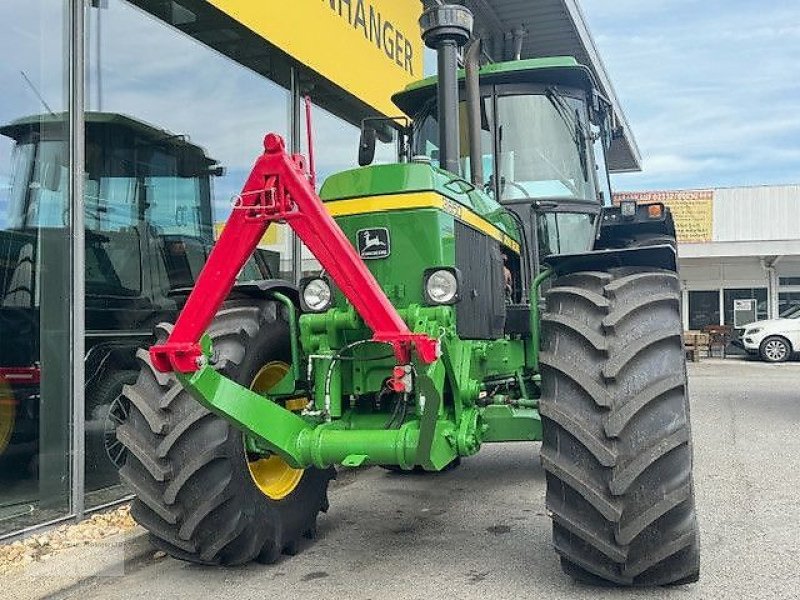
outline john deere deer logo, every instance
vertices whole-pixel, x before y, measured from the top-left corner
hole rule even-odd
[[[390,240],[389,233],[387,228],[371,228],[357,231],[357,243],[359,256],[364,259],[374,259],[386,257],[390,255]]]

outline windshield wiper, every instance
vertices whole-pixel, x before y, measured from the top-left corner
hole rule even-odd
[[[573,115],[569,106],[562,95],[553,87],[548,87],[545,91],[545,95],[570,131],[573,139],[579,147],[582,140],[587,139],[588,135],[579,119]]]
[[[583,176],[586,182],[589,178],[587,157],[586,155],[587,145],[587,140],[591,139],[591,133],[585,129],[583,124],[580,119],[577,108],[574,113],[564,98],[555,87],[552,86],[545,89],[545,95],[556,110],[570,132],[570,136],[574,143],[577,151]]]

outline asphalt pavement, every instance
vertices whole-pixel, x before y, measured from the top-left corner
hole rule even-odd
[[[453,472],[429,475],[397,475],[373,468],[343,479],[331,494],[331,510],[320,519],[318,539],[309,543],[299,555],[270,566],[255,565],[228,569],[197,567],[166,557],[156,558],[141,530],[109,547],[76,550],[53,559],[46,566],[0,582],[0,598],[159,599],[166,598],[264,599],[303,598],[325,599],[546,598],[573,599],[637,598],[716,599],[739,598],[800,598],[800,363],[773,366],[756,362],[715,360],[690,365],[690,387],[695,445],[695,478],[701,530],[702,570],[698,584],[666,589],[636,590],[598,589],[575,584],[562,573],[550,542],[550,522],[544,510],[544,474],[538,462],[538,444],[490,445]]]

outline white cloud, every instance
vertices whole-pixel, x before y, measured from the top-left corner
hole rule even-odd
[[[652,2],[582,0],[589,23],[643,154],[645,171],[638,175],[619,176],[616,181],[628,187],[688,187],[800,181],[800,161],[795,140],[800,136],[800,70],[796,58],[800,53],[800,4],[786,0],[770,2],[768,10],[764,4],[735,0],[691,0]]]

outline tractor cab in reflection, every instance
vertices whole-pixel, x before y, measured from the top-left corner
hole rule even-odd
[[[114,421],[124,418],[126,408],[116,403],[123,385],[134,380],[137,349],[150,340],[155,323],[174,318],[207,258],[214,241],[211,181],[224,170],[185,136],[176,135],[120,113],[89,112],[85,116],[86,138],[84,190],[85,268],[87,484],[95,490],[116,481],[116,464],[124,458],[114,432]],[[6,212],[0,216],[0,331],[4,341],[0,350],[0,388],[4,408],[0,415],[0,456],[34,458],[45,441],[40,424],[40,365],[59,364],[69,360],[48,347],[50,323],[69,307],[67,293],[72,271],[68,122],[65,114],[30,116],[0,127],[0,134],[14,141]],[[260,277],[268,277],[267,265],[261,265]]]

